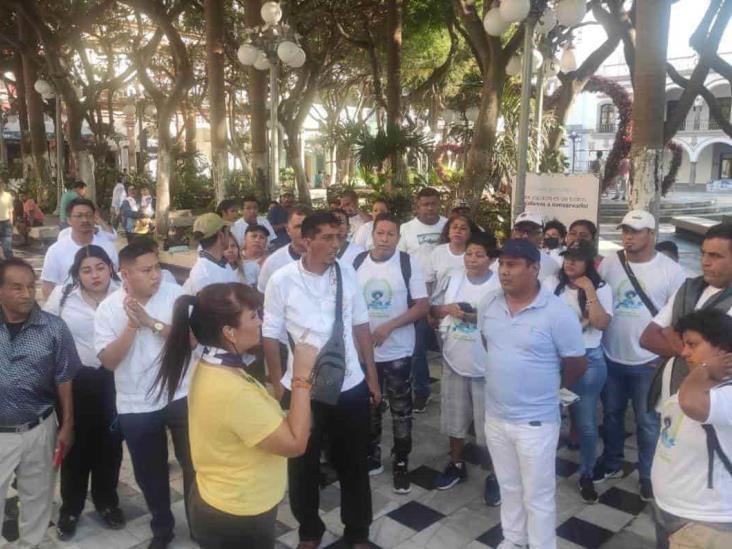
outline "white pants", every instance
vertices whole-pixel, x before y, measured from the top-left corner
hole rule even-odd
[[[556,508],[555,495],[556,489],[555,466],[556,450],[560,427],[560,423],[544,423],[534,426],[524,423],[511,423],[486,415],[485,426],[487,445],[492,459],[502,498],[501,521],[504,539],[520,546],[528,544],[532,549],[556,549]]]
[[[55,448],[57,430],[55,414],[52,414],[39,425],[25,433],[0,433],[0,517],[4,516],[5,502],[9,486],[14,474],[17,478],[17,488],[19,499],[19,538],[15,546],[20,547],[33,547],[40,544],[48,527],[52,509],[52,503],[56,473],[53,467],[53,455]],[[0,546],[4,545],[0,536]]]

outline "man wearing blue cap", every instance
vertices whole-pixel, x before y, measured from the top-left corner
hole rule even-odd
[[[486,347],[486,439],[502,494],[501,521],[504,538],[500,548],[526,547],[556,548],[555,457],[560,427],[559,388],[570,386],[582,376],[586,369],[585,351],[581,326],[576,315],[563,301],[541,285],[538,280],[541,258],[538,248],[526,239],[509,239],[501,250],[498,271],[501,288],[487,296],[479,306],[478,325]]]

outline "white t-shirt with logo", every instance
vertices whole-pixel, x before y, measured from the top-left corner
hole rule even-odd
[[[357,272],[357,278],[368,310],[370,327],[372,331],[378,326],[403,314],[408,310],[407,301],[407,289],[401,269],[400,256],[398,250],[385,262],[375,262],[370,255],[366,257]],[[414,355],[415,344],[415,328],[413,324],[408,324],[395,329],[383,344],[374,348],[375,362],[387,362]],[[410,256],[411,272],[409,283],[409,291],[413,300],[427,297],[426,287],[421,269],[417,261]]]
[[[732,523],[732,477],[716,455],[714,459],[713,488],[708,488],[708,461],[706,437],[701,424],[685,415],[679,405],[678,393],[662,401],[660,408],[661,429],[654,457],[651,475],[656,503],[663,510],[674,515],[695,521]],[[712,388],[710,392],[710,414],[705,423],[713,425],[722,449],[728,457],[732,457],[732,386]],[[667,395],[670,375],[664,379]]]
[[[429,270],[426,276],[426,281],[432,283],[440,281],[452,270],[464,270],[464,252],[459,254],[454,254],[449,247],[449,243],[439,245],[434,248],[430,256],[430,261]]]
[[[477,323],[468,322],[448,315],[441,320],[440,331],[443,343],[442,350],[443,357],[448,366],[458,374],[468,377],[484,377],[488,355],[482,342]],[[441,287],[436,292],[440,297],[431,304],[436,305],[442,305],[456,303],[467,303],[477,310],[479,303],[491,292],[501,288],[497,275],[489,271],[489,278],[478,284],[471,282],[463,270],[461,271],[454,270],[446,277],[440,280]]]
[[[335,270],[331,266],[323,275],[307,272],[301,260],[287,264],[275,272],[265,293],[262,333],[263,337],[278,339],[288,332],[295,342],[304,338],[305,342],[321,349],[330,338],[335,320],[336,282]],[[347,391],[365,380],[354,342],[352,327],[368,323],[369,317],[353,268],[339,261],[341,269],[343,285],[343,312],[346,370],[342,391]],[[289,389],[291,385],[293,356],[291,351],[288,355],[288,367],[281,383]]]
[[[153,387],[160,365],[160,356],[165,340],[160,334],[156,334],[149,328],[142,327],[137,330],[130,348],[114,372],[117,411],[121,414],[150,412],[162,409],[168,404],[165,396],[158,398],[156,389],[149,390]],[[125,330],[128,320],[123,304],[127,294],[122,288],[107,297],[98,307],[95,314],[94,329],[94,345],[97,356],[111,343],[117,340]],[[146,312],[154,319],[169,325],[171,324],[174,304],[177,298],[183,294],[182,288],[178,285],[161,282],[160,288],[143,306]],[[191,371],[189,367],[174,395],[173,401],[187,396]]]
[[[614,308],[613,317],[603,336],[603,347],[606,354],[612,361],[627,365],[642,365],[657,359],[656,355],[640,347],[640,338],[642,333],[652,319],[651,314],[635,291],[622,266],[616,252],[605,257],[598,269],[600,276],[612,287]],[[653,259],[644,263],[629,263],[630,267],[647,295],[659,310],[664,307],[685,280],[685,276],[681,267],[663,254],[657,252]]]
[[[606,313],[612,316],[613,312],[613,293],[610,285],[606,283],[595,290],[598,301]],[[583,315],[579,304],[578,289],[571,288],[567,285],[559,296],[577,315],[581,322]],[[583,337],[586,349],[593,349],[601,345],[602,339],[603,331],[593,327],[588,324],[583,330]],[[559,280],[557,276],[553,276],[542,283],[553,293],[559,284]]]
[[[410,221],[401,225],[400,230],[400,236],[399,249],[408,253],[416,258],[419,263],[423,273],[429,272],[430,256],[434,248],[438,245],[441,234],[444,227],[447,222],[446,218],[440,217],[436,223],[432,225],[424,224],[416,217]]]

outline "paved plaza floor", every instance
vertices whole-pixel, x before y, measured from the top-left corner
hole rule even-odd
[[[385,473],[371,479],[374,519],[371,529],[371,540],[376,547],[409,549],[426,548],[447,549],[496,547],[501,539],[499,508],[486,507],[482,492],[485,473],[476,465],[475,452],[469,452],[468,480],[445,492],[433,489],[433,478],[448,461],[448,439],[439,432],[440,411],[439,400],[441,369],[439,358],[431,361],[433,399],[425,413],[415,416],[413,437],[414,447],[410,460],[412,491],[406,495],[393,494],[391,483],[391,464],[385,460]],[[654,527],[649,504],[643,503],[638,494],[637,451],[631,412],[628,413],[625,474],[623,478],[608,481],[598,486],[599,503],[589,506],[582,501],[577,490],[579,453],[563,447],[559,450],[556,464],[557,492],[557,528],[560,548],[578,548],[638,549],[655,547]],[[80,520],[75,538],[67,543],[58,541],[53,527],[49,529],[43,548],[88,549],[120,549],[146,547],[151,537],[150,518],[143,497],[134,480],[131,464],[125,448],[119,488],[121,504],[128,521],[126,528],[119,531],[106,530],[90,501]],[[327,475],[320,496],[320,511],[327,528],[322,547],[346,547],[339,540],[342,533],[339,502],[339,485],[331,475]],[[173,458],[170,464],[171,489],[176,526],[172,548],[198,547],[189,538],[183,503],[181,470]],[[282,548],[297,546],[297,525],[286,497],[279,509],[277,520],[277,547]],[[698,245],[680,241],[682,263],[690,274],[698,273]],[[391,445],[391,421],[387,412],[384,423],[383,454],[388,455]],[[40,272],[42,250],[20,250],[19,255],[27,257]],[[602,234],[609,242],[617,241],[619,234],[610,227],[602,226]],[[668,227],[662,227],[661,239],[672,238]],[[11,522],[5,521],[5,534],[12,534]],[[15,509],[15,500],[11,497],[8,508]],[[55,499],[57,509],[59,500],[58,492]]]

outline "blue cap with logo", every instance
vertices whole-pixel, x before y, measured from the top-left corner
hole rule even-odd
[[[535,263],[540,262],[541,258],[539,249],[527,239],[508,239],[500,250],[500,256],[507,256],[523,258]]]

